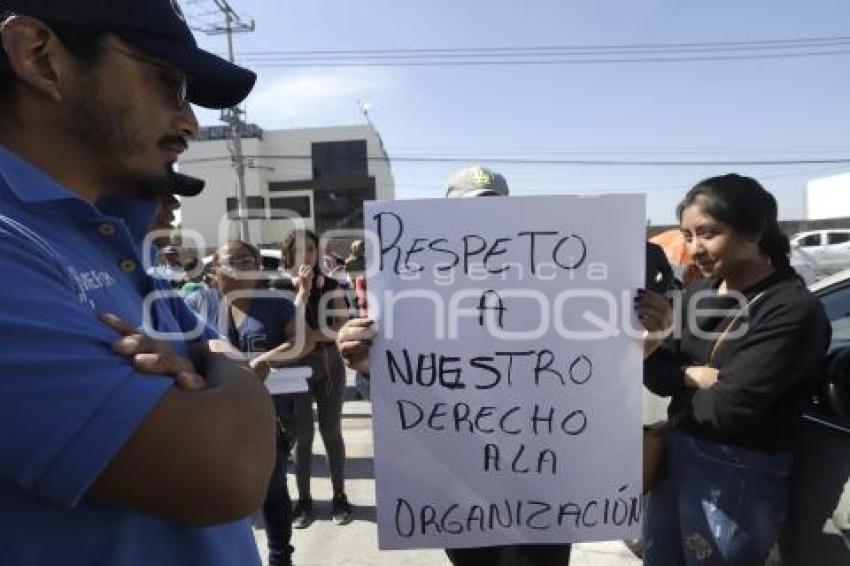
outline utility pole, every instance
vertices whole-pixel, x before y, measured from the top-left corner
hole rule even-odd
[[[245,183],[245,159],[243,151],[241,138],[245,123],[242,118],[244,111],[237,107],[222,110],[221,121],[230,126],[230,139],[228,146],[237,180],[236,193],[240,240],[250,243],[250,237],[247,216],[247,195]],[[212,0],[224,19],[224,23],[215,23],[199,30],[210,35],[227,35],[229,62],[235,62],[235,56],[233,36],[237,33],[253,32],[256,26],[254,20],[244,21],[232,8],[226,0]]]

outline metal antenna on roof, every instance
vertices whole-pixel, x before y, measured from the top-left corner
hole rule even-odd
[[[361,99],[357,99],[357,105],[359,110],[369,126],[376,136],[380,150],[382,154],[382,159],[386,161],[389,165],[389,156],[382,137],[371,117],[370,118],[369,111],[372,106],[371,102]],[[392,170],[388,168],[389,175],[392,182],[394,185]]]

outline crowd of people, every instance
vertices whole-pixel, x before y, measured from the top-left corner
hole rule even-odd
[[[248,519],[257,510],[264,514],[271,566],[292,565],[292,528],[307,529],[315,518],[311,487],[315,419],[329,460],[333,522],[344,526],[355,517],[345,489],[345,447],[341,426],[347,366],[356,371],[360,395],[369,396],[369,350],[378,325],[367,317],[364,244],[356,240],[347,259],[319,251],[319,237],[309,230],[292,231],[281,246],[284,274],[266,289],[259,250],[247,241],[226,242],[214,253],[207,279],[197,257],[183,261],[169,241],[157,243],[160,265],[146,271],[146,236],[171,224],[178,197],[198,194],[198,184],[174,174],[173,165],[199,127],[189,103],[212,108],[234,107],[249,94],[257,76],[198,48],[176,2],[169,0],[99,2],[0,0],[0,266],[0,325],[5,339],[0,352],[0,556],[2,564],[201,564],[212,566],[261,564]],[[666,457],[647,497],[643,542],[646,565],[759,564],[777,540],[787,515],[794,429],[815,385],[830,339],[830,326],[821,306],[789,265],[789,242],[779,229],[776,199],[753,178],[730,174],[700,181],[677,206],[677,217],[699,277],[683,289],[651,245],[653,272],[634,298],[634,310],[646,329],[644,379],[647,388],[671,399],[666,429]],[[454,566],[562,566],[570,563],[569,543],[445,550]],[[509,196],[507,181],[500,174],[475,166],[450,178],[445,193],[450,198]],[[312,374],[305,392],[270,396],[262,383],[279,368],[309,366]],[[681,332],[671,334],[671,293],[683,292],[685,308],[710,313],[733,307],[732,295],[746,298],[730,316],[703,314]],[[293,447],[297,497],[293,507],[285,477]],[[177,288],[183,294],[148,303],[150,293]],[[744,336],[728,337],[746,322]]]
[[[186,303],[204,323],[215,329],[234,348],[245,355],[245,361],[263,380],[273,369],[292,366],[308,366],[311,373],[306,392],[273,395],[277,422],[277,449],[274,468],[262,509],[271,566],[292,564],[292,528],[307,529],[315,518],[311,493],[312,446],[316,418],[327,456],[333,493],[330,518],[338,525],[346,525],[355,517],[345,491],[345,450],[341,425],[343,401],[346,387],[343,363],[335,344],[336,330],[345,323],[353,300],[349,275],[355,279],[361,275],[360,271],[342,272],[335,255],[328,250],[320,255],[318,238],[312,231],[304,230],[290,233],[282,247],[282,265],[279,272],[273,273],[263,270],[260,250],[252,244],[238,240],[225,243],[213,255],[207,270],[196,259],[179,262],[179,249],[168,244],[156,254],[165,260],[151,273],[166,285],[179,290]],[[293,507],[286,480],[287,469],[294,446],[297,499]],[[164,277],[168,263],[182,266],[178,276]],[[363,242],[352,242],[351,260],[355,260]],[[196,288],[186,291],[196,278],[203,278]],[[334,312],[334,316],[321,316],[327,307]]]

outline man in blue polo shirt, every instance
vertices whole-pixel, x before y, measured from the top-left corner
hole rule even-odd
[[[173,164],[198,126],[188,102],[217,109],[238,104],[252,89],[256,75],[198,49],[175,0],[0,0],[0,336],[0,565],[258,565],[260,561],[246,516],[261,505],[274,461],[274,411],[268,394],[247,368],[204,350],[192,357],[185,332],[204,338],[205,331],[180,300],[144,301],[156,287],[144,271],[142,243],[161,195],[184,186],[173,172]],[[172,342],[156,342],[134,329],[171,333]]]

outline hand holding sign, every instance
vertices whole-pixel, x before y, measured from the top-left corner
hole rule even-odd
[[[336,343],[342,357],[348,367],[365,374],[369,374],[369,353],[372,343],[372,339],[377,335],[377,326],[372,320],[364,318],[349,319],[339,330],[336,339]]]

